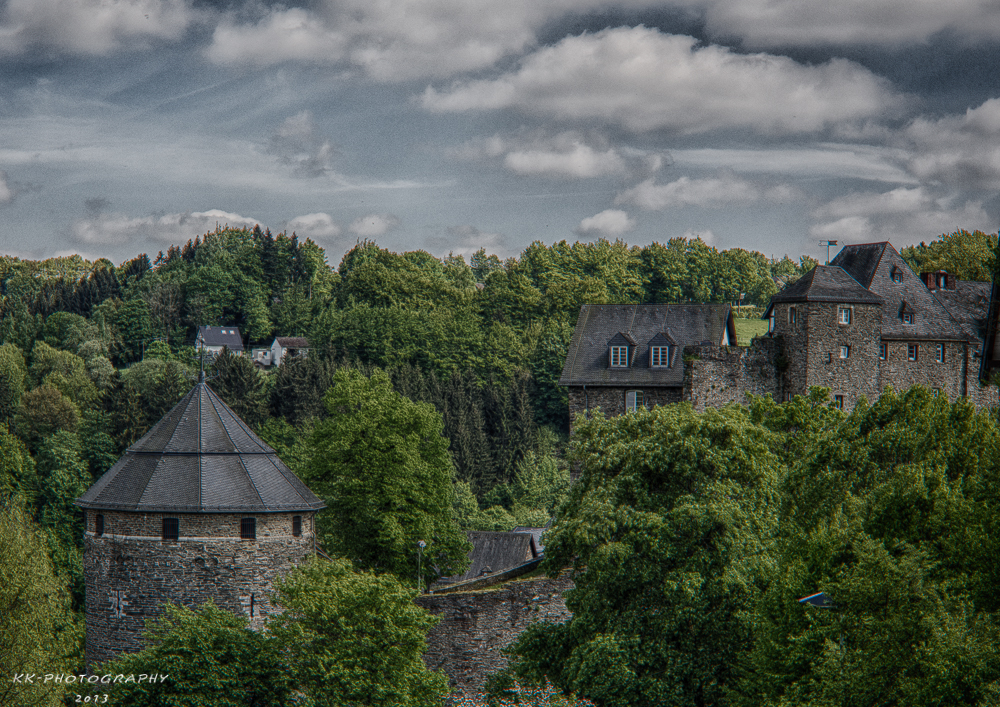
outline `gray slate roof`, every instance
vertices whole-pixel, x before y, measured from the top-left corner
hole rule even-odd
[[[470,566],[466,572],[461,575],[442,577],[439,581],[446,583],[454,583],[476,578],[486,573],[492,574],[516,567],[537,557],[539,553],[534,543],[534,539],[531,533],[472,531],[467,534],[473,548],[469,554]]]
[[[304,337],[276,337],[277,343],[283,348],[291,348],[300,349],[309,347],[308,339]]]
[[[200,326],[198,332],[198,337],[203,341],[206,346],[223,346],[227,347],[234,352],[244,350],[242,338],[238,327],[230,327]]]
[[[516,526],[512,532],[517,533],[530,533],[533,537],[536,550],[540,554],[544,554],[544,545],[543,536],[550,526],[540,527]]]
[[[833,302],[848,304],[882,304],[882,299],[862,285],[845,270],[837,266],[816,266],[815,268],[772,297],[772,302],[805,302],[810,301]]]
[[[257,513],[319,510],[325,506],[276,455],[204,382],[199,382],[179,403],[144,436],[129,448],[123,457],[75,502],[84,509],[182,513]]]
[[[991,291],[991,283],[987,282],[967,281],[956,281],[954,290],[942,289],[936,290],[935,294],[951,315],[959,324],[971,339],[984,339],[986,332],[986,324]]]
[[[720,346],[728,333],[728,343],[736,345],[735,327],[730,305],[680,304],[639,304],[635,305],[583,305],[567,353],[566,360],[559,384],[564,386],[591,385],[616,386],[678,387],[683,385],[684,367],[680,357],[684,346],[707,342]],[[651,368],[649,364],[650,342],[661,333],[678,345],[671,367]],[[630,365],[626,368],[610,368],[609,345],[616,337],[623,342],[635,341],[635,350],[630,352]]]
[[[889,242],[852,245],[844,247],[831,264],[841,266],[863,286],[881,297],[884,303],[882,314],[882,338],[906,340],[969,340],[969,335],[961,324],[909,266]],[[903,324],[902,317],[904,303],[913,310],[913,324]],[[892,275],[894,270],[902,273],[902,282],[893,282]]]

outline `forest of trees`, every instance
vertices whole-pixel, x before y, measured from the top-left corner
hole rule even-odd
[[[801,619],[766,608],[809,583],[847,576],[807,567],[823,558],[852,567],[861,550],[833,550],[846,509],[930,494],[886,479],[875,500],[839,499],[807,523],[785,507],[833,491],[808,487],[802,476],[831,439],[859,426],[866,409],[845,418],[815,400],[696,415],[683,406],[613,421],[592,421],[570,445],[566,393],[557,383],[579,308],[583,303],[734,302],[745,315],[759,314],[771,295],[817,263],[811,258],[773,260],[743,249],[718,250],[695,238],[639,247],[617,242],[534,244],[506,262],[481,250],[470,259],[390,252],[366,240],[348,251],[335,269],[316,243],[257,229],[220,229],[150,259],[145,253],[120,265],[71,256],[36,262],[0,256],[0,563],[13,582],[0,589],[0,671],[9,674],[42,657],[71,671],[82,663],[82,515],[72,503],[193,386],[199,364],[192,345],[198,325],[239,326],[247,344],[269,344],[272,336],[309,336],[310,354],[267,371],[225,351],[211,363],[211,387],[332,506],[364,507],[366,494],[393,494],[418,475],[436,493],[433,513],[425,517],[401,511],[391,522],[452,538],[440,547],[440,567],[462,560],[461,529],[509,530],[516,525],[542,525],[556,516],[551,563],[586,564],[588,578],[573,595],[574,621],[559,629],[533,631],[521,643],[515,670],[495,681],[552,679],[558,688],[594,699],[599,704],[763,704],[828,699],[834,684],[815,671],[844,654],[830,654],[828,626],[809,618],[816,633],[791,646],[788,631],[804,631]],[[994,625],[980,613],[969,557],[941,559],[918,543],[917,517],[912,527],[870,537],[900,562],[947,564],[955,571],[935,580],[942,635],[963,665],[989,675],[995,663],[969,654]],[[350,562],[294,580],[355,591],[390,578],[399,597],[416,585],[416,569],[387,541],[383,554],[370,544],[386,519],[366,517],[364,542],[340,526],[329,512],[318,528],[326,551]],[[944,268],[964,279],[991,279],[996,234],[958,231],[901,252],[917,271]],[[337,455],[345,434],[396,425],[440,440],[440,446],[390,455],[374,446],[363,460]],[[235,637],[244,629],[218,617],[180,614],[162,631],[201,630]],[[377,488],[344,484],[351,466],[373,460],[400,473]],[[305,673],[258,704],[280,704],[290,690],[309,691],[311,668],[274,655],[270,669]],[[359,395],[405,412],[404,419],[342,414]],[[432,675],[419,674],[402,703],[433,704],[442,688]],[[992,441],[993,422],[955,406],[952,435],[972,429]],[[640,597],[658,607],[657,619],[639,617],[627,602]],[[621,667],[624,683],[609,684],[598,667],[606,660]],[[965,644],[949,633],[960,608],[969,623]],[[645,640],[653,628],[680,637],[668,647]],[[905,414],[911,398],[895,398],[881,420]],[[413,677],[414,643],[396,671]],[[50,687],[30,697],[38,704],[59,704]],[[693,474],[686,482],[662,476],[679,464]],[[767,645],[747,633],[747,620],[768,631]],[[570,463],[584,468],[584,482],[570,487]],[[315,623],[274,629],[319,633]],[[315,705],[347,698],[314,693]],[[723,449],[736,460],[705,462]],[[621,507],[622,518],[589,509]],[[264,646],[246,642],[238,651],[265,651]],[[768,692],[764,672],[782,684]],[[662,542],[637,541],[667,531]],[[990,504],[976,499],[983,520]],[[825,539],[808,540],[821,526]]]

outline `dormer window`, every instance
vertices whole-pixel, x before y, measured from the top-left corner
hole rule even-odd
[[[668,332],[662,332],[656,334],[649,342],[649,366],[652,368],[669,368],[673,366],[673,361],[677,350],[677,346],[675,341]]]
[[[903,325],[911,325],[914,323],[915,313],[914,309],[905,301],[901,303],[900,311],[900,315]]]
[[[903,273],[901,269],[894,266],[891,272],[891,277],[893,282],[898,283],[902,283],[903,279]]]
[[[636,341],[627,333],[618,333],[608,342],[609,350],[609,366],[612,368],[628,368],[635,351]]]

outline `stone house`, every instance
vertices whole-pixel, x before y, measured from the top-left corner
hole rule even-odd
[[[644,406],[680,402],[684,397],[684,348],[693,345],[728,346],[737,344],[733,314],[730,305],[684,304],[635,304],[631,305],[583,305],[568,350],[559,384],[568,387],[570,417],[600,407],[606,415],[613,416]]]
[[[901,391],[919,384],[955,400],[966,395],[977,405],[996,405],[996,390],[979,386],[979,366],[991,285],[984,282],[962,282],[944,271],[916,274],[889,242],[845,246],[828,266],[820,266],[774,296],[765,315],[769,322],[769,336],[780,339],[786,368],[782,398],[807,393],[811,386],[829,387],[835,402],[849,410],[863,396],[874,401],[887,386]]]
[[[584,305],[568,353],[560,383],[569,387],[569,415],[599,407],[608,415],[617,415],[644,406],[689,400],[697,411],[744,400],[747,393],[785,400],[808,393],[813,385],[828,388],[835,404],[851,410],[861,397],[875,401],[887,386],[899,391],[920,384],[953,400],[965,396],[978,407],[998,405],[997,389],[980,383],[994,367],[1000,367],[999,327],[1000,302],[994,302],[990,282],[964,282],[943,271],[916,274],[889,242],[845,246],[829,265],[818,266],[773,296],[763,317],[769,321],[769,333],[738,349],[730,318],[722,327],[725,309],[703,305]],[[665,360],[655,351],[670,352]]]
[[[221,327],[209,326],[200,326],[196,335],[195,346],[199,353],[203,350],[213,356],[220,353],[223,348],[228,348],[232,354],[242,355],[244,351],[243,343],[239,328],[228,326]]]

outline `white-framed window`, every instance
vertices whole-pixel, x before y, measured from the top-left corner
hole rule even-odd
[[[628,366],[628,346],[612,346],[610,349],[610,367],[623,368]]]
[[[935,345],[935,361],[942,364],[945,360],[945,346],[942,342]]]
[[[844,405],[844,395],[834,395],[834,406],[838,409],[843,409]]]
[[[644,406],[644,400],[643,391],[639,390],[634,390],[630,391],[626,391],[626,412],[632,412]]]
[[[888,344],[883,342],[879,346],[879,360],[887,360],[888,356]]]
[[[838,311],[838,320],[839,324],[847,325],[851,324],[852,314],[852,309],[849,307],[840,307]]]
[[[658,368],[663,367],[669,367],[671,364],[671,357],[672,351],[670,346],[653,346],[650,350],[650,366]]]
[[[902,316],[902,323],[905,325],[913,325],[913,313],[904,313]]]
[[[919,350],[918,344],[908,344],[907,355],[908,361],[914,362],[918,360],[918,356]]]
[[[850,346],[846,345],[840,345],[840,358],[845,359],[849,358],[850,354]]]
[[[793,306],[788,309],[788,320],[789,324],[795,324],[797,320],[797,308]]]

